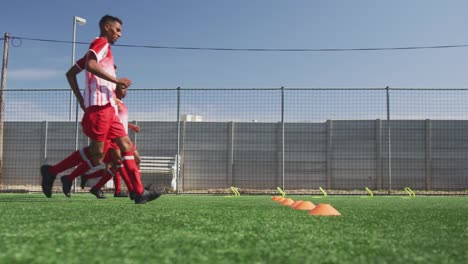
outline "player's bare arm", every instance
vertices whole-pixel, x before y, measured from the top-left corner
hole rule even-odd
[[[83,111],[85,111],[85,108],[84,99],[80,91],[76,76],[82,71],[80,68],[75,65],[74,65],[67,71],[66,76],[69,84],[73,92],[79,103],[79,104]]]
[[[137,133],[139,133],[141,129],[140,128],[138,125],[136,125],[129,123],[128,126],[128,128]]]

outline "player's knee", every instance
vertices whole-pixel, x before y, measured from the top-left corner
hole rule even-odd
[[[129,139],[127,137],[127,140],[123,140],[122,143],[122,147],[125,152],[132,150],[131,145],[131,143]]]
[[[104,150],[105,147],[103,142],[92,141],[89,147],[89,151],[90,153],[92,158],[91,158],[94,163],[97,164],[101,163],[104,158],[105,155]]]
[[[118,170],[117,166],[117,162],[115,161],[114,161],[112,162],[111,162],[109,167],[116,170],[117,168]]]
[[[95,164],[99,164],[102,163],[102,162],[104,158],[105,154],[103,150],[98,150],[93,157],[93,161]]]

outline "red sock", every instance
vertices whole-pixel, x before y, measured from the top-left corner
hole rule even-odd
[[[119,171],[116,171],[116,172],[113,178],[114,184],[114,192],[116,193],[120,193],[121,191],[121,177]]]
[[[128,175],[126,170],[123,164],[122,163],[118,163],[120,164],[116,167],[119,169],[119,173],[121,176],[126,185],[129,192],[134,193],[134,188],[130,178]]]
[[[85,173],[92,168],[96,166],[91,160],[86,160],[88,161],[83,162],[74,170],[67,176],[67,179],[71,181]]]
[[[99,170],[95,172],[88,174],[86,174],[85,178],[88,180],[94,178],[102,177],[106,171],[105,169],[101,169],[103,170]]]
[[[84,161],[89,160],[91,157],[89,151],[89,147],[85,147],[74,152],[70,155],[60,162],[49,168],[49,172],[56,175],[66,170],[78,165]]]
[[[106,171],[99,181],[91,188],[96,189],[101,189],[115,174],[115,170],[111,168],[110,168],[106,170]]]
[[[122,158],[123,163],[126,170],[130,179],[134,189],[134,193],[138,195],[142,195],[144,191],[144,189],[143,185],[141,181],[140,172],[138,168],[134,159],[134,155],[132,150],[127,152],[123,153]]]

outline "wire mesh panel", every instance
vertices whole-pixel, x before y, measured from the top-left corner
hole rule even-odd
[[[46,90],[40,89],[23,89],[19,90],[5,90],[5,105],[4,120],[9,121],[75,121],[75,117],[73,114],[73,120],[69,119],[70,112],[69,103],[69,99],[70,89],[64,89]]]
[[[407,186],[417,189],[436,190],[463,190],[468,188],[468,147],[467,143],[468,135],[468,90],[454,89],[391,89],[391,106],[392,113],[391,131],[392,159],[392,188],[403,188]]]
[[[382,179],[380,149],[381,149],[380,120],[385,118],[386,106],[384,90],[380,89],[294,89],[285,91],[285,189],[316,189],[320,187],[331,189],[363,189],[367,187],[375,188]]]
[[[56,163],[75,150],[77,146],[87,144],[87,140],[81,132],[81,128],[76,121],[76,112],[70,113],[69,102],[69,90],[5,90],[5,103],[3,141],[2,173],[1,178],[1,189],[39,191],[40,178],[39,167],[45,163]],[[73,116],[73,120],[69,120],[71,115]]]
[[[129,120],[158,122],[162,121],[165,122],[173,122],[177,121],[177,89],[139,89],[130,87],[127,91],[127,95],[123,100],[128,108],[129,110]],[[142,133],[144,132],[142,128]]]
[[[177,153],[177,91],[174,89],[169,90],[157,89],[136,89],[130,88],[124,101],[129,111],[129,118],[130,122],[139,126],[141,130],[137,134],[129,128],[129,136],[136,146],[140,156],[161,157],[174,157]],[[144,186],[151,184],[155,186],[162,187],[170,186],[172,175],[167,173],[161,173],[145,172],[141,174]]]
[[[185,120],[182,131],[182,139],[181,152],[183,160],[183,168],[182,181],[184,190],[224,189],[232,185],[246,189],[261,189],[272,188],[276,186],[278,157],[277,152],[278,138],[277,123],[280,119],[280,92],[272,90],[183,90],[181,94],[181,111],[182,119]]]
[[[220,89],[140,89],[130,88],[124,101],[128,107],[131,122],[141,127],[141,133],[129,132],[129,136],[135,143],[141,156],[175,157],[180,154],[181,168],[179,175],[179,190],[187,192],[218,190],[236,186],[247,192],[270,190],[280,186],[289,190],[308,190],[322,187],[330,189],[361,190],[365,187],[388,190],[409,187],[420,190],[468,190],[468,144],[468,110],[466,105],[468,90],[456,89]],[[77,149],[90,144],[81,131],[82,110],[69,106],[69,89],[5,90],[5,110],[3,114],[3,133],[1,165],[0,190],[17,190],[40,191],[39,167],[44,163],[55,164]],[[143,183],[170,186],[171,174],[142,173]],[[54,188],[61,189],[58,180]],[[387,110],[391,119],[387,121]]]

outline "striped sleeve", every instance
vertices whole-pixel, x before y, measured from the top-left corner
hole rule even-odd
[[[75,65],[81,70],[84,70],[86,67],[86,60],[87,56],[85,56],[83,57],[77,61]]]
[[[96,38],[91,44],[89,50],[89,52],[93,52],[95,54],[98,63],[103,59],[105,58],[107,54],[109,49],[109,45],[108,41],[104,38],[100,37],[101,38]]]

